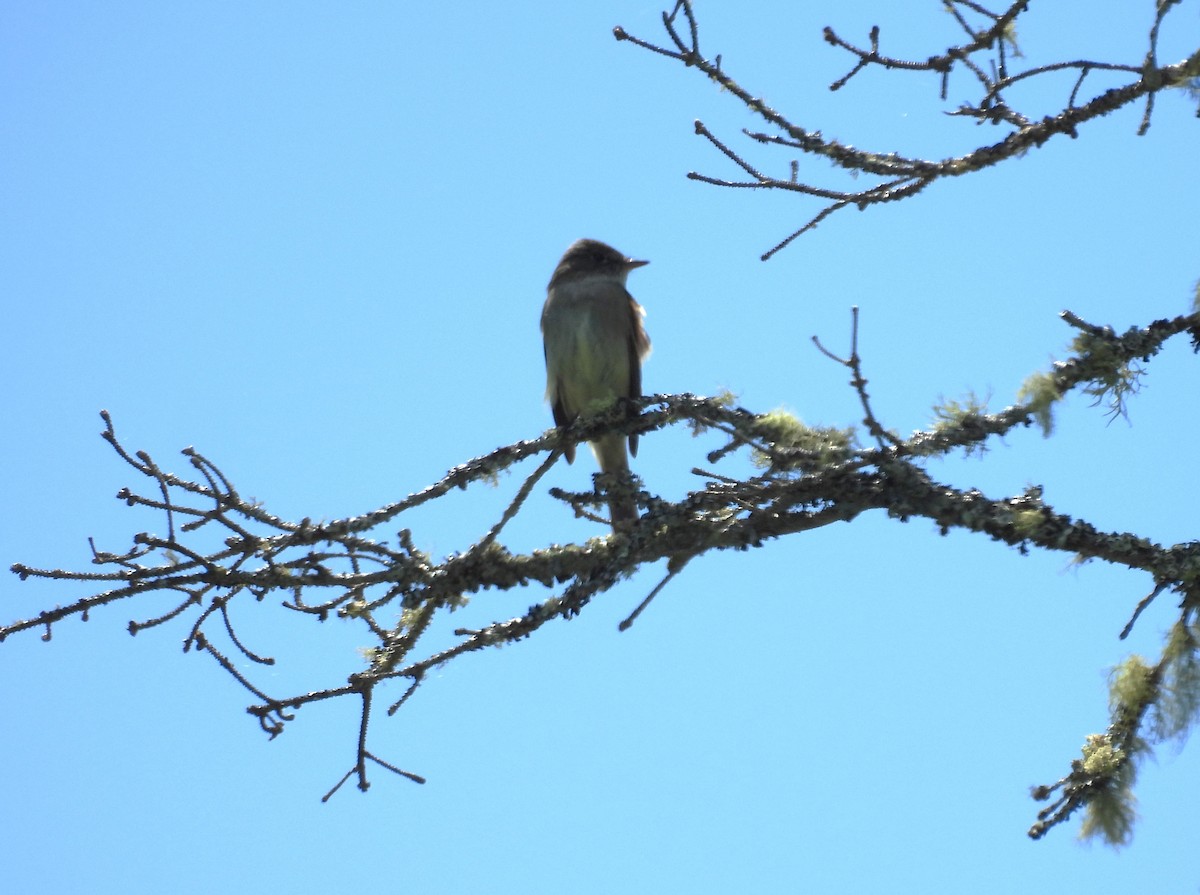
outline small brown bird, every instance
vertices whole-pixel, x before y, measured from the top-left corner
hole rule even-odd
[[[583,238],[570,246],[553,272],[541,318],[547,374],[547,394],[557,426],[566,427],[582,415],[602,410],[618,399],[641,397],[641,363],[650,353],[650,340],[642,325],[643,310],[626,289],[628,272],[649,262],[627,257],[603,242]],[[590,443],[603,473],[629,476],[627,449],[636,457],[637,437],[612,434]],[[626,528],[638,518],[636,502],[631,498],[609,500],[613,530]],[[574,444],[564,450],[568,463],[574,462]]]

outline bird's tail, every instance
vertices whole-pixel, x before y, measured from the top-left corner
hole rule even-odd
[[[631,477],[626,446],[627,438],[623,435],[607,435],[591,444],[602,473],[612,476],[614,480],[627,483]],[[614,532],[626,531],[639,517],[637,505],[632,496],[613,496],[609,502],[611,520]]]

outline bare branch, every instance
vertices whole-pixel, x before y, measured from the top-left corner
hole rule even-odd
[[[1156,55],[1161,21],[1180,0],[1159,3],[1151,31],[1147,55],[1141,64],[1081,60],[1054,62],[1010,74],[1008,46],[1014,47],[1014,22],[1027,10],[1028,0],[1017,0],[997,14],[978,3],[955,0],[943,4],[969,39],[925,59],[904,60],[880,52],[880,29],[874,26],[868,34],[868,48],[858,47],[827,26],[823,33],[825,41],[855,58],[853,67],[829,87],[836,91],[868,69],[940,73],[944,102],[949,76],[956,67],[967,71],[979,85],[980,97],[947,114],[1011,128],[1011,132],[996,143],[981,145],[967,154],[935,159],[904,158],[895,153],[864,150],[822,136],[819,130],[803,127],[742,86],[721,67],[720,57],[711,62],[700,53],[697,21],[690,0],[677,0],[672,12],[662,17],[670,46],[658,46],[616,27],[614,37],[693,67],[770,125],[774,133],[745,133],[759,143],[790,148],[810,156],[828,159],[845,172],[861,172],[885,179],[864,190],[850,191],[799,179],[797,161],[790,160],[788,176],[776,177],[753,165],[697,120],[695,130],[752,179],[748,182],[732,181],[692,171],[687,178],[711,185],[739,188],[784,190],[825,199],[828,203],[802,226],[761,256],[764,261],[837,211],[852,205],[858,208],[911,197],[936,180],[964,175],[1015,158],[1061,135],[1076,137],[1080,125],[1144,98],[1147,105],[1138,134],[1146,133],[1156,93],[1200,77],[1200,49],[1175,65],[1159,66]],[[1006,92],[1025,83],[1073,70],[1080,71],[1060,110],[1049,116],[1020,111],[1006,97]],[[1132,78],[1126,85],[1104,91],[1081,103],[1078,99],[1087,76],[1098,71],[1116,72]],[[689,25],[686,39],[675,24],[681,18]],[[970,23],[967,13],[985,20],[979,28]]]

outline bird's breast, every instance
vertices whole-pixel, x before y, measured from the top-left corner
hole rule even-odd
[[[629,386],[629,300],[623,288],[607,289],[583,288],[557,289],[547,306],[543,321],[548,373],[556,381],[565,405],[577,413],[593,402],[604,402],[627,393]]]

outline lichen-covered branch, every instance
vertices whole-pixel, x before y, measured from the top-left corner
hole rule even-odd
[[[0,641],[19,632],[43,629],[48,640],[55,625],[103,606],[128,605],[132,635],[182,617],[189,622],[184,648],[206,654],[252,695],[249,711],[271,737],[279,735],[301,706],[348,696],[362,703],[354,760],[346,777],[366,789],[368,760],[410,778],[421,779],[369,753],[368,732],[376,689],[396,683],[403,685],[388,707],[390,715],[420,687],[428,672],[465,654],[523,640],[551,620],[579,615],[594,597],[649,563],[668,558],[668,574],[623,624],[625,628],[685,565],[713,550],[743,550],[880,509],[898,520],[929,519],[941,530],[975,531],[1024,551],[1034,547],[1094,558],[1147,572],[1158,588],[1188,593],[1185,612],[1195,613],[1191,595],[1200,576],[1200,544],[1161,546],[1129,532],[1106,532],[1051,507],[1037,488],[998,498],[936,481],[925,468],[927,458],[980,449],[996,438],[1040,421],[1047,432],[1058,400],[1076,390],[1104,398],[1137,363],[1147,364],[1170,338],[1186,333],[1200,342],[1200,313],[1157,322],[1119,334],[1064,313],[1077,335],[1072,356],[1033,378],[1023,401],[990,414],[974,401],[939,410],[937,425],[904,438],[889,433],[873,412],[857,344],[857,312],[847,358],[822,350],[849,370],[874,446],[860,446],[852,429],[815,429],[780,411],[760,415],[732,405],[730,399],[658,394],[637,401],[640,416],[621,406],[560,431],[503,447],[451,469],[442,479],[398,502],[358,516],[326,522],[284,520],[244,497],[212,461],[190,448],[182,451],[194,473],[189,478],[166,470],[146,453],[128,451],[105,412],[103,437],[148,487],[118,492],[123,503],[163,514],[166,535],[138,533],[122,554],[93,550],[93,570],[12,568],[19,577],[87,587],[88,594],[0,628]],[[715,465],[738,453],[749,456],[759,471],[743,477],[697,468],[699,487],[675,501],[642,489],[634,495],[644,514],[630,532],[518,554],[506,549],[502,535],[564,446],[610,430],[651,434],[679,424],[722,433],[727,442],[706,456]],[[248,640],[237,621],[247,612],[280,610],[325,621],[333,616],[359,625],[371,644],[360,667],[348,668],[343,681],[290,693],[270,693],[249,669],[276,664],[272,651]],[[536,464],[498,520],[462,551],[438,558],[416,548],[411,531],[384,529],[415,507],[524,464]],[[449,641],[431,635],[433,620],[462,607],[475,594],[535,585],[542,593],[523,614],[455,631]],[[1066,798],[1040,822],[1041,833],[1098,792],[1093,761],[1086,781],[1059,781]],[[1121,755],[1130,756],[1144,716],[1161,702],[1153,686],[1140,708],[1122,701]],[[607,500],[602,487],[634,488],[629,482],[605,483],[600,476],[591,492],[550,494],[585,516]],[[1176,643],[1174,668],[1193,652],[1194,639]],[[1155,681],[1182,679],[1162,672]]]

